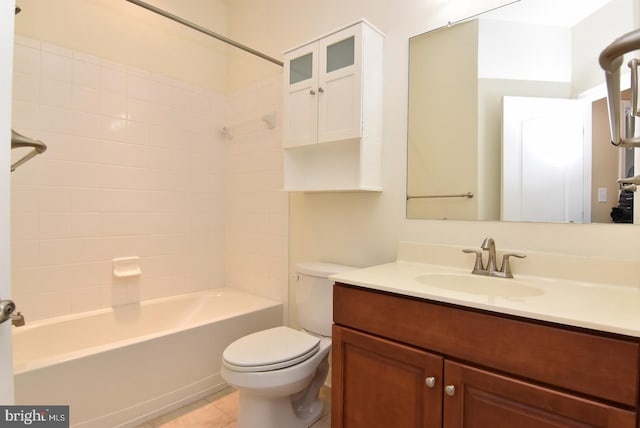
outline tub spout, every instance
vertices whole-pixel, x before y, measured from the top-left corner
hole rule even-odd
[[[11,319],[12,325],[16,326],[17,327],[24,326],[25,324],[25,319],[21,312],[15,312],[15,313],[11,315]]]

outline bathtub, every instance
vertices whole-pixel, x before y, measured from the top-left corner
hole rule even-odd
[[[220,288],[129,305],[30,323],[23,327],[13,328],[15,404],[34,405],[70,405],[71,427],[131,427],[220,390],[226,386],[220,375],[222,352],[229,343],[249,333],[282,324],[283,307],[281,303],[226,288]]]

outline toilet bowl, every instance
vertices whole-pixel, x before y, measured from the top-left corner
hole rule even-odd
[[[299,318],[300,326],[308,330],[300,331],[284,326],[277,327],[251,334],[237,340],[227,347],[223,354],[221,376],[228,384],[239,390],[238,428],[307,428],[323,416],[323,402],[317,397],[329,371],[328,355],[331,348],[332,298],[333,282],[328,279],[328,275],[354,269],[348,266],[322,263],[303,263],[296,266],[298,273],[296,307],[305,312]]]
[[[230,363],[233,359],[227,351],[235,349],[230,345],[224,353],[221,375],[228,384],[238,389],[240,393],[238,427],[282,427],[308,427],[322,416],[323,404],[318,397],[318,393],[325,380],[329,368],[328,357],[332,342],[327,338],[315,338],[318,342],[302,356],[295,350],[287,358],[277,362],[280,368],[270,368],[274,363],[268,359],[261,358],[259,353],[253,354],[255,365],[251,371],[249,366]],[[303,336],[314,337],[308,334],[284,326],[262,331],[246,337],[242,339],[254,339],[258,342],[266,342],[270,336],[281,337],[284,333],[293,337],[299,336],[301,344],[305,346],[309,343]],[[270,350],[279,342],[276,338]],[[294,344],[291,339],[289,345]]]

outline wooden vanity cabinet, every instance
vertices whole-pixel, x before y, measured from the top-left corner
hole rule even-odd
[[[377,337],[334,325],[333,334],[333,346],[332,413],[332,427],[419,427],[434,428],[442,426],[442,382],[436,382],[435,374],[442,373],[444,359],[440,356]],[[433,378],[433,388],[425,387],[427,379]]]
[[[637,412],[640,346],[637,339],[542,323],[340,284],[334,285],[334,317],[332,369],[332,428],[403,427],[490,428],[600,427],[638,428]]]

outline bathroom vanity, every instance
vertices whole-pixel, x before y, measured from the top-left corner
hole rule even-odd
[[[638,289],[568,282],[567,291],[554,281],[491,279],[491,283],[475,282],[475,277],[452,268],[400,261],[335,277],[332,376],[332,427],[492,427],[638,427],[640,352],[640,334],[633,333],[638,325]],[[456,277],[447,285],[430,286],[429,279]],[[601,296],[601,292],[611,295],[612,306]],[[469,280],[468,291],[457,282]],[[601,312],[590,319],[590,309]]]

